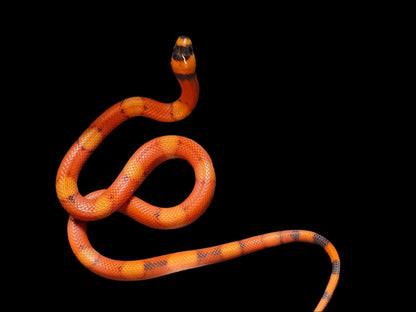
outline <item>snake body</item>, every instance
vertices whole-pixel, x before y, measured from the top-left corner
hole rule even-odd
[[[81,195],[78,189],[77,182],[80,171],[91,154],[111,131],[123,122],[132,117],[141,116],[164,122],[173,122],[184,119],[191,113],[197,102],[199,94],[199,85],[195,71],[196,63],[191,40],[181,35],[177,40],[173,50],[171,62],[172,69],[181,87],[181,94],[178,100],[171,103],[163,103],[144,97],[134,97],[128,98],[112,106],[94,121],[82,134],[65,155],[59,168],[56,179],[56,190],[59,201],[70,214],[67,228],[70,246],[75,255],[86,268],[103,277],[116,280],[144,280],[188,269],[224,261],[267,248],[294,242],[303,242],[316,244],[325,249],[332,263],[332,272],[324,294],[314,311],[323,311],[330,300],[338,283],[340,271],[340,260],[334,245],[318,233],[302,230],[289,230],[270,233],[212,247],[174,253],[137,261],[123,261],[110,259],[97,252],[91,245],[87,236],[87,222],[104,218],[116,211],[120,212],[149,227],[160,229],[171,229],[183,227],[198,219],[208,207],[214,194],[216,178],[211,158],[199,144],[188,138],[173,135],[156,138],[146,143],[134,153],[113,183],[106,189],[93,192],[85,196]],[[184,159],[191,164],[195,173],[195,184],[191,193],[181,204],[168,208],[161,208],[150,204],[132,195],[151,171],[164,161],[173,158]]]

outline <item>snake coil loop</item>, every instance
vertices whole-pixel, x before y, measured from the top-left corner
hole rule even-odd
[[[59,201],[70,215],[68,223],[68,234],[70,245],[75,255],[86,268],[103,277],[118,280],[144,280],[188,269],[224,261],[267,248],[294,242],[304,242],[316,244],[325,249],[331,259],[332,267],[331,277],[323,295],[315,311],[323,311],[331,298],[338,282],[340,271],[340,259],[334,246],[325,238],[317,233],[301,230],[293,230],[274,232],[212,247],[169,254],[142,260],[124,261],[110,259],[100,254],[91,246],[86,233],[88,221],[104,218],[116,211],[120,212],[147,226],[159,229],[170,229],[182,227],[191,223],[200,217],[208,207],[214,194],[216,179],[211,157],[199,144],[188,138],[173,135],[156,138],[146,143],[134,153],[113,183],[106,189],[93,192],[85,196],[81,195],[78,189],[77,182],[80,171],[91,154],[111,131],[127,119],[137,116],[147,117],[162,122],[174,122],[186,118],[193,110],[198,100],[199,86],[195,71],[196,63],[191,40],[187,37],[181,36],[177,40],[173,50],[171,62],[172,69],[181,87],[181,94],[178,100],[171,103],[163,103],[144,97],[131,97],[112,106],[100,116],[85,130],[63,158],[56,177],[56,190]],[[154,168],[163,162],[173,158],[182,158],[190,163],[195,173],[195,185],[190,195],[180,204],[170,208],[161,208],[150,204],[132,195]]]

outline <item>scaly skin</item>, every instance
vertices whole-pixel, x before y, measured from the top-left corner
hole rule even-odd
[[[332,263],[332,273],[328,284],[315,312],[324,310],[333,294],[338,282],[340,271],[340,260],[336,249],[327,239],[316,233],[303,230],[290,230],[270,233],[212,247],[174,253],[142,260],[130,261],[122,261],[110,259],[100,254],[91,246],[86,233],[88,221],[104,218],[116,211],[120,212],[147,226],[159,229],[172,229],[186,226],[200,217],[210,204],[215,191],[216,177],[211,159],[206,151],[197,143],[187,138],[178,136],[163,136],[147,142],[134,153],[113,183],[106,189],[93,192],[85,196],[81,195],[78,189],[77,182],[80,171],[88,158],[110,132],[123,122],[132,117],[141,116],[164,122],[172,122],[184,119],[191,113],[197,102],[199,94],[199,85],[195,72],[196,64],[191,41],[188,37],[179,37],[173,51],[171,63],[173,71],[181,87],[182,92],[179,99],[171,103],[162,103],[145,97],[132,97],[113,105],[93,122],[70,148],[59,167],[56,179],[56,188],[58,197],[63,207],[69,212],[68,233],[70,245],[75,255],[86,268],[103,277],[116,280],[144,280],[188,269],[224,261],[267,248],[294,242],[303,242],[316,244],[325,249]],[[182,158],[190,163],[195,173],[195,185],[190,195],[180,204],[170,208],[161,208],[147,203],[132,194],[138,188],[150,172],[161,163],[171,158]]]

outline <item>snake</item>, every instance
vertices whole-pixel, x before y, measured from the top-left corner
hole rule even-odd
[[[171,59],[172,70],[181,88],[180,96],[175,102],[164,103],[145,97],[131,97],[114,104],[98,117],[78,138],[65,155],[59,167],[56,178],[56,190],[59,201],[69,215],[67,230],[70,247],[78,260],[89,270],[102,277],[115,280],[132,281],[151,279],[176,272],[229,260],[267,248],[295,242],[301,242],[315,244],[323,248],[330,258],[332,269],[329,281],[315,311],[323,311],[332,297],[340,277],[340,258],[333,244],[319,233],[303,230],[288,230],[273,232],[211,247],[193,250],[182,251],[146,259],[124,261],[107,258],[94,249],[87,236],[87,222],[105,218],[117,211],[149,227],[157,229],[174,229],[183,227],[197,220],[206,210],[210,204],[215,191],[216,177],[212,161],[205,149],[191,139],[175,135],[162,136],[151,140],[141,146],[131,157],[109,188],[92,192],[84,196],[79,191],[77,183],[80,171],[89,157],[110,132],[126,120],[138,116],[146,117],[161,122],[176,122],[184,119],[194,110],[199,97],[199,85],[196,73],[196,62],[192,42],[189,37],[180,36],[175,43]],[[172,207],[161,207],[155,206],[135,196],[134,193],[152,171],[163,162],[174,158],[185,159],[192,167],[195,174],[195,184],[189,196],[181,203]]]

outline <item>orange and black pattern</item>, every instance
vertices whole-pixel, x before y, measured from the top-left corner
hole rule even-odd
[[[174,122],[185,118],[191,113],[197,102],[199,94],[199,84],[195,73],[196,63],[190,38],[180,36],[177,41],[173,50],[171,65],[182,91],[179,99],[171,103],[162,103],[145,97],[132,97],[113,105],[93,122],[72,146],[65,156],[58,170],[56,181],[57,195],[63,207],[69,212],[68,233],[70,245],[75,255],[86,268],[103,277],[116,280],[143,280],[197,267],[225,261],[267,248],[295,242],[305,242],[319,245],[328,253],[332,264],[332,273],[324,294],[314,311],[323,311],[332,297],[340,276],[340,260],[336,249],[327,239],[316,233],[303,230],[290,230],[270,233],[212,247],[174,253],[142,260],[130,261],[122,261],[110,259],[98,253],[91,245],[86,233],[88,221],[104,218],[116,211],[120,212],[150,227],[160,229],[172,229],[182,227],[191,223],[200,217],[208,207],[214,194],[216,179],[212,161],[207,152],[197,143],[187,138],[179,136],[163,136],[147,142],[134,153],[113,183],[106,189],[93,192],[85,196],[81,195],[78,189],[77,182],[80,171],[90,155],[111,131],[131,117],[142,116],[163,122]],[[168,208],[161,208],[150,204],[132,195],[154,168],[163,162],[173,158],[182,158],[190,163],[195,173],[195,184],[191,193],[181,204]]]

